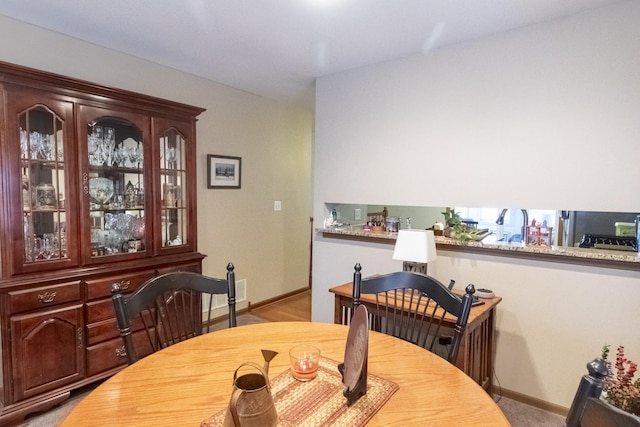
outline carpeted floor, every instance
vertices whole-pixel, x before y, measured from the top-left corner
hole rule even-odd
[[[565,427],[565,417],[560,415],[556,414],[504,397],[498,397],[494,396],[494,399],[498,401],[498,405],[501,409],[513,427]]]
[[[565,417],[542,410],[505,397],[496,397],[499,406],[513,427],[563,427],[565,424]],[[97,385],[93,385],[73,392],[71,398],[57,407],[51,410],[41,414],[31,414],[20,427],[49,427],[56,426],[62,421],[78,402]],[[251,314],[246,313],[238,316],[237,322],[239,326],[249,324],[262,323],[263,320]]]

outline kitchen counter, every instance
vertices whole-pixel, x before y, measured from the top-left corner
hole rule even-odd
[[[636,252],[570,247],[526,245],[522,243],[484,243],[480,241],[467,241],[463,242],[455,239],[439,236],[435,236],[436,244],[438,250],[474,253],[489,255],[531,259],[544,261],[586,265],[600,267],[636,270],[640,270],[640,254]],[[322,237],[347,240],[364,241],[394,245],[398,233],[391,232],[375,233],[363,230],[361,226],[344,226],[342,227],[321,228],[315,230],[324,236]]]

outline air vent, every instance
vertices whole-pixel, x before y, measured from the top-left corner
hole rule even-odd
[[[236,303],[246,301],[246,279],[236,280]],[[215,309],[221,308],[227,306],[227,295],[215,295],[214,306]]]

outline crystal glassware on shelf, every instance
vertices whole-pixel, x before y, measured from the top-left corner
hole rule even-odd
[[[31,159],[41,159],[43,156],[43,142],[41,136],[38,132],[33,131],[29,133],[29,144],[31,152]]]
[[[20,128],[20,142],[21,154],[21,158],[26,159],[30,156],[28,154],[29,148],[28,134],[27,131],[22,128]]]
[[[176,149],[172,146],[167,152],[167,156],[168,168],[172,169],[176,169],[177,164],[176,166],[177,154]]]
[[[131,164],[131,167],[135,167],[139,168],[143,160],[143,151],[141,146],[136,146],[138,147],[129,147],[130,149],[128,152],[129,156],[129,160]]]
[[[176,186],[172,184],[165,183],[163,186],[163,203],[165,207],[176,207],[177,198],[176,195],[177,195]]]
[[[115,167],[116,166],[124,167],[126,163],[127,157],[125,153],[125,147],[120,146],[114,150],[113,155],[112,163]]]
[[[104,247],[107,254],[113,254],[119,252],[118,249],[118,239],[115,232],[109,232],[104,235]]]
[[[115,161],[115,132],[114,128],[109,127],[105,127],[104,129],[103,146],[102,150],[104,159],[103,161],[106,166],[112,166]]]
[[[33,201],[32,199],[32,195],[30,187],[31,187],[29,177],[29,173],[28,169],[24,169],[22,177],[22,194],[23,210],[27,211],[31,209]]]
[[[55,241],[55,237],[53,233],[44,233],[41,242],[39,258],[42,259],[50,259],[56,255],[56,251],[57,245]]]
[[[114,184],[112,180],[107,178],[101,177],[96,178],[91,178],[89,181],[89,193],[93,203],[97,204],[99,208],[105,208],[108,202],[110,201],[114,194]]]
[[[67,247],[66,236],[66,232],[60,232],[59,245],[58,244],[59,249],[59,253],[60,257],[65,258],[67,255]]]
[[[56,193],[55,187],[51,184],[46,183],[42,183],[36,186],[36,209],[53,209],[57,208],[57,204]]]
[[[137,240],[141,240],[144,239],[145,233],[145,221],[144,217],[138,217],[133,220],[131,234],[133,238]]]
[[[171,147],[164,150],[163,149],[164,153],[162,151],[161,154],[161,159],[164,158],[164,168],[167,169],[175,169],[177,166],[177,151],[175,147]]]
[[[101,153],[101,149],[103,142],[103,128],[100,126],[93,126],[91,134],[89,134],[88,139],[88,147],[89,161],[91,165],[101,165],[103,161]]]
[[[121,148],[121,153],[123,161],[122,167],[123,166],[135,167],[134,166],[134,164],[132,160],[131,161],[132,154],[131,154],[134,147],[126,146],[123,145]]]
[[[46,160],[55,160],[56,157],[55,144],[54,140],[51,137],[51,135],[47,135],[39,134],[40,140],[41,140],[40,145],[40,151],[41,149],[40,157]]]
[[[115,194],[111,203],[111,208],[116,209],[121,209],[126,207],[124,201],[124,196],[121,194]]]
[[[34,241],[31,229],[30,215],[25,215],[23,219],[23,227],[25,243],[25,258],[27,262],[33,261],[34,245]]]
[[[130,180],[129,180],[126,185],[125,187],[124,202],[126,208],[131,208],[135,207],[137,202],[136,195],[136,191],[134,186]]]

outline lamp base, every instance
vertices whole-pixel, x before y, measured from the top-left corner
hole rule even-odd
[[[427,275],[427,264],[425,263],[413,262],[404,261],[403,264],[403,271],[407,271],[420,273],[426,275]]]

